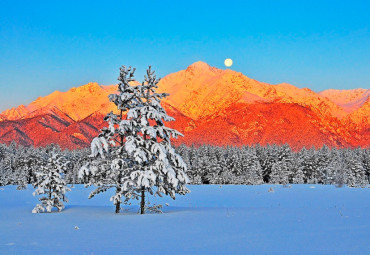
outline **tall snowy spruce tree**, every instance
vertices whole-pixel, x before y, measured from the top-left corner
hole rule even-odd
[[[172,117],[168,116],[160,103],[162,98],[169,95],[165,93],[156,93],[157,85],[159,81],[149,66],[144,81],[138,85],[131,85],[130,82],[134,81],[134,69],[123,66],[120,70],[118,93],[109,95],[110,101],[114,102],[120,114],[109,113],[105,119],[110,127],[102,129],[102,133],[91,144],[92,154],[96,159],[91,163],[84,166],[80,171],[80,178],[86,178],[90,179],[89,185],[99,185],[98,189],[93,192],[90,197],[111,187],[116,187],[115,195],[111,199],[116,206],[116,212],[118,214],[121,202],[127,203],[130,199],[140,199],[140,213],[144,215],[146,207],[145,200],[146,192],[158,195],[166,194],[175,199],[175,194],[185,194],[189,192],[185,185],[189,182],[186,173],[187,168],[181,156],[177,154],[171,144],[170,137],[177,138],[181,133],[165,126],[165,121],[175,121]],[[94,178],[98,176],[112,176],[103,183],[100,178]],[[124,197],[124,202],[120,199]]]
[[[34,196],[39,195],[46,195],[38,199],[42,204],[37,204],[35,208],[31,211],[34,213],[47,212],[51,212],[52,208],[56,207],[61,212],[64,208],[63,202],[69,202],[65,195],[66,192],[71,190],[66,183],[64,179],[64,173],[66,172],[68,163],[64,157],[54,151],[52,151],[50,156],[46,165],[42,165],[40,171],[36,173],[36,177],[37,181],[32,185],[35,187],[35,191],[33,193]]]

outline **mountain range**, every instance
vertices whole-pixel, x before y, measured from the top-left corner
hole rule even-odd
[[[177,120],[167,124],[179,130],[185,136],[173,142],[197,145],[208,144],[221,146],[232,145],[238,146],[256,144],[288,144],[294,149],[328,146],[341,148],[352,147],[370,147],[370,89],[337,90],[331,89],[317,93],[307,88],[299,88],[286,83],[274,85],[254,80],[240,73],[228,69],[224,70],[212,67],[203,62],[199,61],[178,72],[167,75],[160,81],[158,91],[171,94],[161,102],[169,114]],[[109,112],[115,110],[115,105],[108,100],[108,95],[116,92],[117,85],[104,86],[95,83],[88,84],[62,92],[56,91],[45,97],[40,97],[28,105],[9,109],[0,114],[0,142],[8,143],[12,141],[27,146],[44,146],[51,143],[57,143],[63,148],[80,148],[89,146],[91,141],[105,124],[102,118]]]

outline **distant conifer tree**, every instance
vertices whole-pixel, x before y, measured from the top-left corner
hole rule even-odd
[[[54,207],[58,209],[58,211],[62,211],[64,208],[63,202],[69,202],[65,195],[66,192],[71,190],[70,189],[64,179],[64,174],[67,169],[68,162],[66,161],[64,157],[53,151],[52,151],[46,165],[41,166],[40,172],[36,172],[36,176],[37,180],[33,185],[35,187],[34,196],[39,195],[46,195],[38,199],[42,203],[37,205],[32,211],[34,213],[47,212],[51,212]]]

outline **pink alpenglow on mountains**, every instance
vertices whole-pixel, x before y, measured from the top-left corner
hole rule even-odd
[[[341,148],[352,147],[370,147],[370,89],[337,90],[331,89],[317,93],[307,88],[301,89],[286,83],[273,85],[251,79],[239,72],[214,68],[203,62],[196,62],[185,69],[165,76],[159,84],[159,91],[171,94],[163,101],[164,109],[177,120],[168,124],[182,132],[185,136],[174,142],[199,145],[206,144],[223,146],[228,145],[236,146],[258,144],[288,144],[294,149],[328,146]],[[116,92],[116,85],[103,86],[93,82],[64,92],[56,91],[47,96],[38,98],[27,106],[23,105],[7,110],[0,114],[0,142],[7,143],[13,141],[26,146],[44,146],[51,143],[57,143],[63,148],[80,148],[89,146],[92,138],[96,136],[104,124],[103,118],[106,113],[115,110],[114,104],[108,101],[108,95]]]

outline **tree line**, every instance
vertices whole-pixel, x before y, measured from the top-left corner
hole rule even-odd
[[[199,147],[182,145],[175,148],[177,152],[183,159],[187,166],[187,174],[190,180],[190,184],[237,184],[256,185],[265,183],[274,184],[330,184],[354,186],[363,186],[370,183],[370,149],[338,149],[325,146],[319,149],[303,149],[298,152],[292,151],[289,145],[278,146],[270,145],[263,147],[258,145],[239,147],[221,147],[205,145]],[[81,184],[85,181],[77,176],[81,167],[92,161],[90,149],[66,150],[62,151],[57,144],[44,147],[25,147],[11,143],[10,145],[0,144],[0,186],[11,185],[17,185],[19,189],[26,188],[26,184],[33,184],[36,180],[36,174],[42,167],[46,165],[52,151],[56,152],[66,159],[66,165],[64,175],[66,182],[70,184]]]

